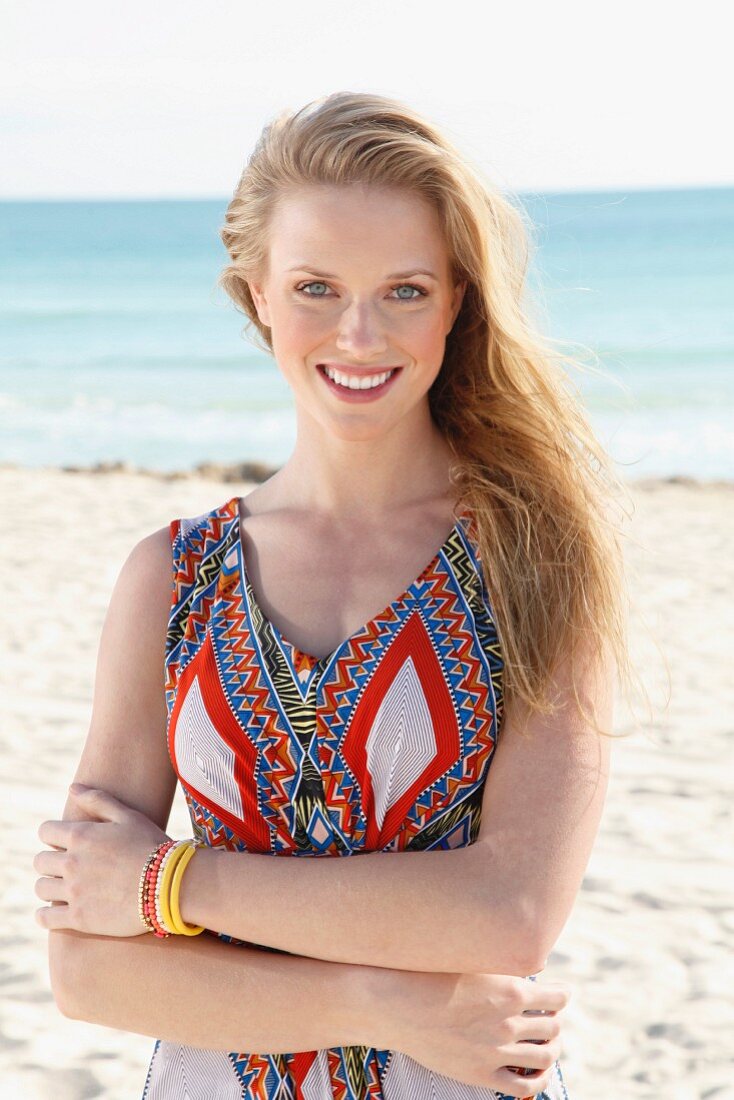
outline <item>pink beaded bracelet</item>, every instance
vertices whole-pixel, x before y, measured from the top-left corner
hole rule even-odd
[[[175,840],[168,839],[157,846],[148,858],[141,875],[139,894],[140,904],[139,908],[142,921],[148,931],[153,931],[157,938],[164,938],[174,934],[160,922],[156,906],[156,896],[155,887],[161,865],[165,856],[176,844]]]

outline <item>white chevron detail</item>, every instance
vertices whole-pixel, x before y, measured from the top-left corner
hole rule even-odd
[[[149,1077],[143,1100],[242,1100],[243,1094],[242,1084],[230,1059],[226,1052],[202,1049],[161,1040],[152,1060]]]
[[[185,518],[180,518],[180,531],[182,538],[186,538],[193,529],[211,518],[211,512],[205,512],[198,516]]]
[[[243,810],[240,792],[234,777],[235,753],[221,738],[206,709],[199,682],[199,677],[195,676],[188,688],[177,717],[174,739],[175,754],[179,772],[182,779],[203,795],[205,799],[210,799],[243,820]]]
[[[375,817],[380,829],[389,809],[410,787],[437,753],[437,747],[430,711],[412,657],[407,657],[382,700],[366,742],[367,767],[371,777],[374,795]]]
[[[326,1048],[318,1051],[317,1056],[302,1085],[302,1092],[303,1100],[332,1100],[333,1094],[328,1064],[328,1058]]]

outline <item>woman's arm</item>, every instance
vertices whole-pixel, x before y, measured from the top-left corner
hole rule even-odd
[[[398,1030],[390,1016],[391,990],[398,977],[396,972],[287,956],[224,943],[211,934],[158,940],[151,935],[128,938],[93,936],[70,930],[50,930],[50,949],[59,962],[53,973],[54,996],[63,1015],[113,1028],[211,1050],[271,1053],[310,1051],[334,1046],[358,1044],[379,1046],[398,1037]]]
[[[266,1052],[293,1052],[346,1044],[383,1042],[397,980],[402,991],[413,976],[278,954],[226,943],[209,934],[160,940],[149,934],[126,938],[90,935],[72,930],[51,928],[48,933],[50,983],[57,1003],[64,1016],[208,1049]],[[163,528],[137,543],[120,572],[106,614],[99,646],[90,726],[75,778],[107,790],[166,829],[177,782],[167,753],[163,662],[171,589],[171,555],[168,528]],[[89,817],[70,796],[62,812],[65,822]]]
[[[310,860],[202,850],[191,861],[182,882],[181,905],[183,919],[242,939],[321,959],[419,971],[528,975],[541,971],[575,903],[599,827],[608,784],[610,741],[586,726],[573,707],[569,661],[559,664],[554,685],[562,708],[553,718],[534,717],[528,724],[528,736],[517,734],[518,712],[509,706],[484,788],[481,833],[475,845],[450,851],[379,853]],[[604,730],[612,727],[613,664],[587,661],[578,678],[579,693]]]
[[[522,900],[514,890],[494,893],[493,886],[503,872],[488,847],[478,843],[467,848],[444,851],[360,854],[356,856],[310,859],[199,849],[189,864],[182,881],[180,900],[182,918],[240,939],[319,959],[416,971],[458,973],[489,973],[527,976],[544,968],[521,908]]]

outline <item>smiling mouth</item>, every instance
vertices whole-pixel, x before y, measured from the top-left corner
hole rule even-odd
[[[329,366],[325,364],[318,364],[319,371],[335,386],[349,392],[367,392],[378,390],[388,382],[401,368],[389,368],[383,371],[373,371],[359,374]]]
[[[346,402],[366,402],[378,398],[395,384],[396,379],[402,368],[394,368],[379,372],[374,371],[360,376],[347,374],[336,369],[328,367],[324,364],[318,364],[317,368],[331,392]]]

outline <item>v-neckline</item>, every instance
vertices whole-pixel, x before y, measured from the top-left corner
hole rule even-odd
[[[241,515],[240,504],[243,497],[235,496],[228,501],[227,508],[233,515],[238,564],[243,593],[246,585],[249,591],[249,598],[257,609],[262,620],[281,644],[286,646],[301,662],[305,661],[312,667],[329,662],[366,630],[407,600],[425,577],[434,567],[461,526],[463,513],[459,514],[449,532],[438,549],[411,583],[396,597],[345,639],[332,651],[321,657],[317,657],[302,650],[287,638],[264,612],[258,600],[248,574],[241,531]]]

